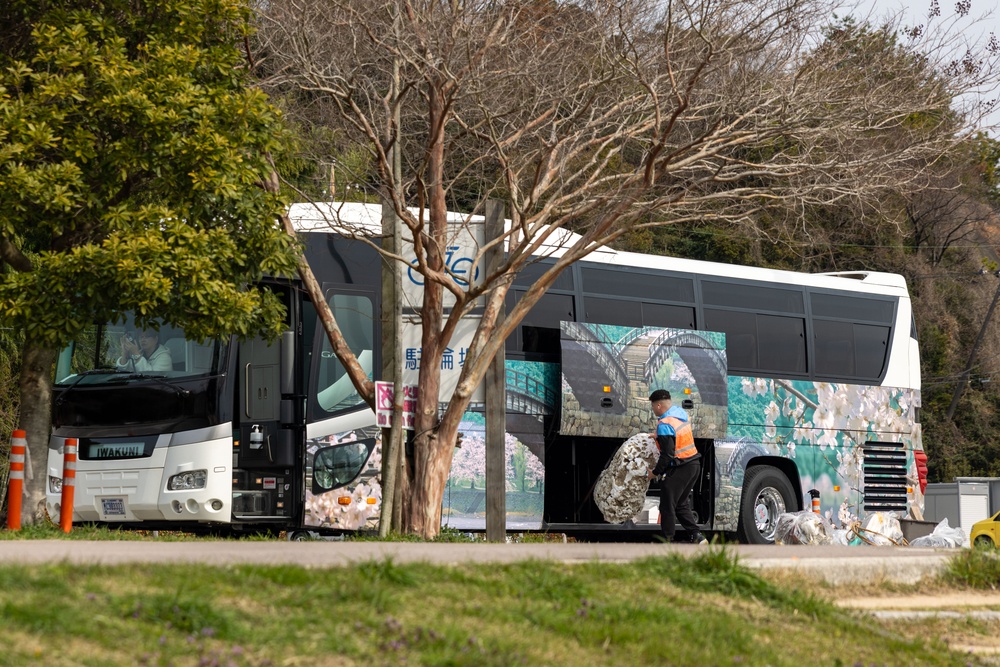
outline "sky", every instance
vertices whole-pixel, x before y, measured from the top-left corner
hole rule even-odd
[[[971,6],[966,18],[958,20],[955,27],[961,30],[965,37],[986,42],[992,32],[1000,41],[1000,10],[997,0],[966,0]],[[910,0],[906,2],[899,0],[853,0],[852,5],[856,2],[856,9],[852,12],[857,16],[863,16],[871,11],[876,17],[902,13],[905,25],[926,25],[933,0]],[[939,22],[956,15],[956,6],[959,0],[937,0],[941,15],[934,20]],[[993,127],[987,129],[994,138],[1000,138],[1000,101],[997,108],[987,119],[987,123]],[[981,93],[986,99],[1000,99],[1000,89]]]

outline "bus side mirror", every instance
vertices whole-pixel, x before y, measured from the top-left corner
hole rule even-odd
[[[368,439],[336,445],[321,449],[315,453],[312,478],[313,493],[318,494],[345,486],[355,479],[363,472],[364,468],[374,449],[374,440]]]

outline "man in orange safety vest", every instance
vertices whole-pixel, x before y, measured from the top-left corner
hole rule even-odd
[[[671,405],[671,395],[667,390],[657,389],[650,396],[652,410],[657,420],[655,436],[660,452],[659,460],[648,475],[650,479],[658,478],[661,498],[660,503],[661,532],[665,542],[673,542],[678,521],[689,537],[689,541],[696,544],[708,543],[699,529],[696,518],[690,506],[690,496],[701,471],[701,454],[697,451],[687,413],[682,408]]]

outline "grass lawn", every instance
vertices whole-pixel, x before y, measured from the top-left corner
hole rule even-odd
[[[725,549],[713,548],[691,558],[673,554],[626,564],[593,563],[573,565],[551,562],[450,566],[378,562],[328,569],[252,566],[216,567],[184,565],[156,566],[0,566],[0,614],[5,642],[0,665],[185,666],[520,665],[811,665],[977,665],[976,659],[951,651],[931,633],[910,634],[891,630],[861,613],[837,609],[822,588],[816,596],[794,581],[771,581],[739,565]]]

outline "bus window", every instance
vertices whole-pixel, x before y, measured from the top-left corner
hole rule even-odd
[[[694,282],[692,278],[658,274],[654,275],[615,268],[599,268],[590,266],[581,268],[582,282],[584,292],[629,297],[694,303]]]
[[[772,285],[760,286],[702,279],[701,283],[704,303],[708,305],[737,308],[746,310],[780,312],[778,313],[804,314],[804,298],[801,290],[779,288]]]
[[[633,326],[642,320],[642,304],[637,301],[625,301],[621,299],[604,298],[589,296],[584,296],[584,303],[587,322],[614,325]]]
[[[627,326],[635,326],[640,323],[644,326],[689,329],[695,329],[695,312],[693,307],[607,298],[586,295],[584,300],[587,322],[605,324]]]
[[[348,346],[355,355],[368,377],[372,378],[374,328],[372,299],[362,295],[334,294],[328,302]],[[317,400],[321,409],[327,412],[336,412],[358,407],[365,403],[357,392],[346,371],[333,352],[328,339],[324,336],[315,375],[315,384]]]
[[[858,376],[876,379],[881,377],[888,347],[889,327],[883,327],[859,324],[854,324],[854,333]]]
[[[730,370],[751,371],[757,370],[757,340],[756,317],[754,313],[708,309],[704,310],[705,322],[705,329],[709,331],[718,331],[726,334],[726,346],[728,366]]]
[[[805,324],[804,318],[785,317],[757,314],[757,330],[759,338],[758,362],[761,369],[771,372],[805,374],[806,370]]]
[[[682,306],[642,302],[642,326],[688,329],[696,329],[695,310],[692,306]]]
[[[575,321],[575,313],[573,296],[546,292],[527,314],[506,342],[508,352],[548,355],[558,355],[561,344],[560,321]],[[511,289],[508,293],[508,310],[523,296],[523,291]]]
[[[86,327],[60,354],[57,361],[56,384],[88,384],[121,383],[121,373],[152,373],[165,378],[180,378],[221,373],[226,346],[224,341],[216,339],[202,341],[186,339],[184,330],[158,321],[144,327],[137,327],[132,313],[124,313],[120,321]],[[150,348],[141,348],[147,364],[131,359],[123,361],[123,342],[127,338],[142,345],[144,339],[152,341]]]
[[[810,295],[812,314],[817,317],[828,317],[848,320],[865,321],[890,324],[893,320],[895,304],[894,300],[847,296],[815,292]]]
[[[726,333],[726,346],[729,369],[746,372],[772,374],[806,374],[805,318],[775,316],[737,311],[705,309],[706,330]]]
[[[815,369],[817,374],[850,377],[855,376],[855,363],[853,325],[848,322],[824,321],[816,320],[815,325]]]
[[[816,374],[836,377],[878,379],[881,375],[884,367],[889,336],[890,327],[854,323],[839,321],[816,320],[815,332],[816,346]]]

